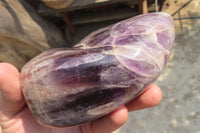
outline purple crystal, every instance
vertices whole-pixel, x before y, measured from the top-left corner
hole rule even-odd
[[[94,120],[103,116],[111,112],[121,105],[125,104],[140,94],[148,85],[156,80],[163,70],[166,64],[167,60],[172,48],[175,37],[173,19],[168,13],[151,13],[149,14],[137,16],[110,26],[103,28],[92,33],[84,39],[72,49],[54,49],[44,52],[33,59],[24,66],[21,72],[21,83],[27,104],[37,120],[44,124],[59,127],[71,126]]]

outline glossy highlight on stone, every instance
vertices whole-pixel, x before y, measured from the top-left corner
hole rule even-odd
[[[86,37],[73,48],[67,49],[62,48],[49,50],[42,53],[33,59],[24,66],[21,72],[21,84],[24,96],[31,111],[37,120],[42,124],[57,127],[63,127],[72,126],[91,121],[106,115],[122,105],[127,103],[139,95],[147,86],[158,78],[166,65],[169,56],[172,49],[175,37],[173,19],[169,14],[161,12],[156,13],[150,13],[145,15],[141,15],[128,19],[107,27],[97,30]]]

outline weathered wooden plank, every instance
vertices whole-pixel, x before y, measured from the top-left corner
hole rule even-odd
[[[74,0],[74,2],[72,4],[67,7],[63,9],[52,9],[47,7],[43,4],[41,3],[39,7],[38,12],[43,15],[47,15],[54,14],[58,13],[63,12],[71,11],[81,9],[85,9],[96,6],[106,5],[118,3],[126,3],[137,4],[138,2],[138,0]]]
[[[82,8],[86,8],[100,5],[111,4],[123,2],[125,3],[128,2],[132,2],[136,1],[134,2],[137,3],[137,0],[81,0],[82,1],[78,0],[76,0],[67,8],[70,10]]]
[[[61,32],[56,26],[51,23],[45,21],[39,16],[37,14],[25,1],[21,0],[0,0],[0,20],[1,18],[0,25],[0,62],[7,62],[12,64],[18,68],[19,69],[29,60],[40,53],[41,52],[51,47],[51,46],[58,47],[65,46],[66,43]]]
[[[113,20],[123,19],[128,18],[134,16],[138,14],[139,13],[130,8],[125,8],[123,9],[113,10],[97,12],[94,12],[82,14],[75,14],[75,15],[71,17],[71,22],[73,25],[80,24],[93,23],[106,21]]]
[[[148,13],[148,4],[147,0],[139,0],[139,12],[140,14],[144,14]]]

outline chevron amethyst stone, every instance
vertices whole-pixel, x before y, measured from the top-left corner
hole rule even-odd
[[[125,104],[140,94],[147,86],[158,78],[166,65],[175,38],[173,18],[169,14],[160,12],[158,13],[152,13],[131,18],[93,32],[73,48],[69,49],[54,49],[44,52],[33,59],[24,66],[21,72],[21,83],[26,101],[30,109],[38,121],[43,124],[58,127],[63,127],[77,125],[82,123],[91,121],[106,115],[116,109],[121,105]]]

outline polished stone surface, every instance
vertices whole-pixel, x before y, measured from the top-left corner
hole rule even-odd
[[[110,26],[103,28],[92,33],[85,38],[73,48],[69,49],[55,49],[49,50],[39,55],[26,64],[23,68],[21,74],[21,82],[25,98],[28,105],[35,117],[41,122],[48,125],[60,127],[65,126],[72,126],[93,120],[103,116],[109,113],[121,105],[126,103],[134,98],[142,92],[148,85],[156,80],[164,69],[174,43],[175,36],[173,20],[169,14],[165,13],[152,13],[150,14],[137,16],[120,22]]]

